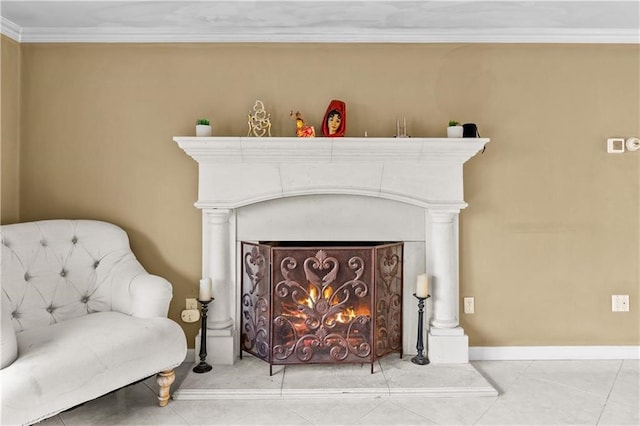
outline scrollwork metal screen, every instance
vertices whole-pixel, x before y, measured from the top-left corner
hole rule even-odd
[[[273,365],[316,363],[372,363],[380,357],[390,353],[402,351],[402,243],[365,243],[349,246],[327,243],[322,245],[285,242],[262,244],[242,242],[242,289],[241,306],[242,318],[241,349]]]

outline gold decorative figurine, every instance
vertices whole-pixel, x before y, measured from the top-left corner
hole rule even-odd
[[[270,114],[267,114],[262,101],[258,100],[257,99],[253,107],[253,113],[249,112],[248,117],[248,121],[249,131],[247,136],[261,137],[266,135],[270,137],[271,136],[270,127],[271,129]]]

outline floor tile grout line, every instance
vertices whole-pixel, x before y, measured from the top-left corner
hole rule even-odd
[[[284,397],[283,396],[285,383],[285,377],[287,369],[286,365],[285,365],[282,370],[282,378],[280,388],[280,398]]]
[[[616,373],[616,375],[607,394],[606,398],[596,422],[596,425],[599,425],[600,423],[605,410],[607,408],[611,394],[615,385],[617,382],[624,363],[624,360],[620,360],[620,364]]]
[[[391,388],[389,384],[387,375],[386,375],[383,367],[379,359],[375,362],[377,362],[380,369],[380,371],[385,381],[385,383],[387,390],[387,395],[385,396],[390,397],[391,395]]]
[[[402,405],[398,405],[397,402],[395,405],[400,407],[407,411],[412,413],[426,420],[427,420],[435,425],[437,425],[441,424],[441,423],[429,417],[415,411]]]
[[[505,388],[499,394],[493,402],[487,408],[476,420],[473,424],[475,425],[478,424],[487,413],[502,399],[505,394],[509,391]],[[534,361],[530,360],[527,366],[521,371],[513,382],[508,385],[508,388],[512,387],[515,384],[525,375],[526,371],[530,368]],[[497,388],[497,383],[495,387]]]
[[[498,395],[495,399],[477,418],[473,423],[473,425],[476,425],[501,399],[506,392],[502,392],[504,393]]]
[[[620,366],[619,366],[614,379],[610,388],[606,396],[601,395],[590,391],[578,388],[574,386],[549,379],[531,376],[532,379],[540,381],[540,382],[549,383],[560,386],[580,392],[589,395],[597,397],[604,398],[605,402],[605,405],[614,386],[619,374],[622,367],[622,360],[617,360],[621,362]],[[529,367],[525,368],[525,372],[527,371]],[[535,361],[531,361],[532,365]]]
[[[570,385],[552,380],[544,378],[535,377],[531,377],[531,379],[536,381],[555,385],[591,396],[601,398],[606,402],[609,396],[602,395]]]

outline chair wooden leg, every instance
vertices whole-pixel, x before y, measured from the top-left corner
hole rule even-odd
[[[171,370],[158,373],[156,379],[157,383],[159,386],[159,392],[158,397],[160,406],[162,407],[167,406],[170,395],[170,388],[171,384],[175,381],[175,374],[174,370]]]

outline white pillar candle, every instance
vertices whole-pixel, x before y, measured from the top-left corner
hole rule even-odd
[[[427,297],[429,293],[428,284],[428,278],[426,273],[417,276],[416,289],[416,296],[418,297],[425,298]]]
[[[200,280],[199,293],[199,300],[204,301],[210,301],[212,298],[211,280],[208,278],[204,278]]]

